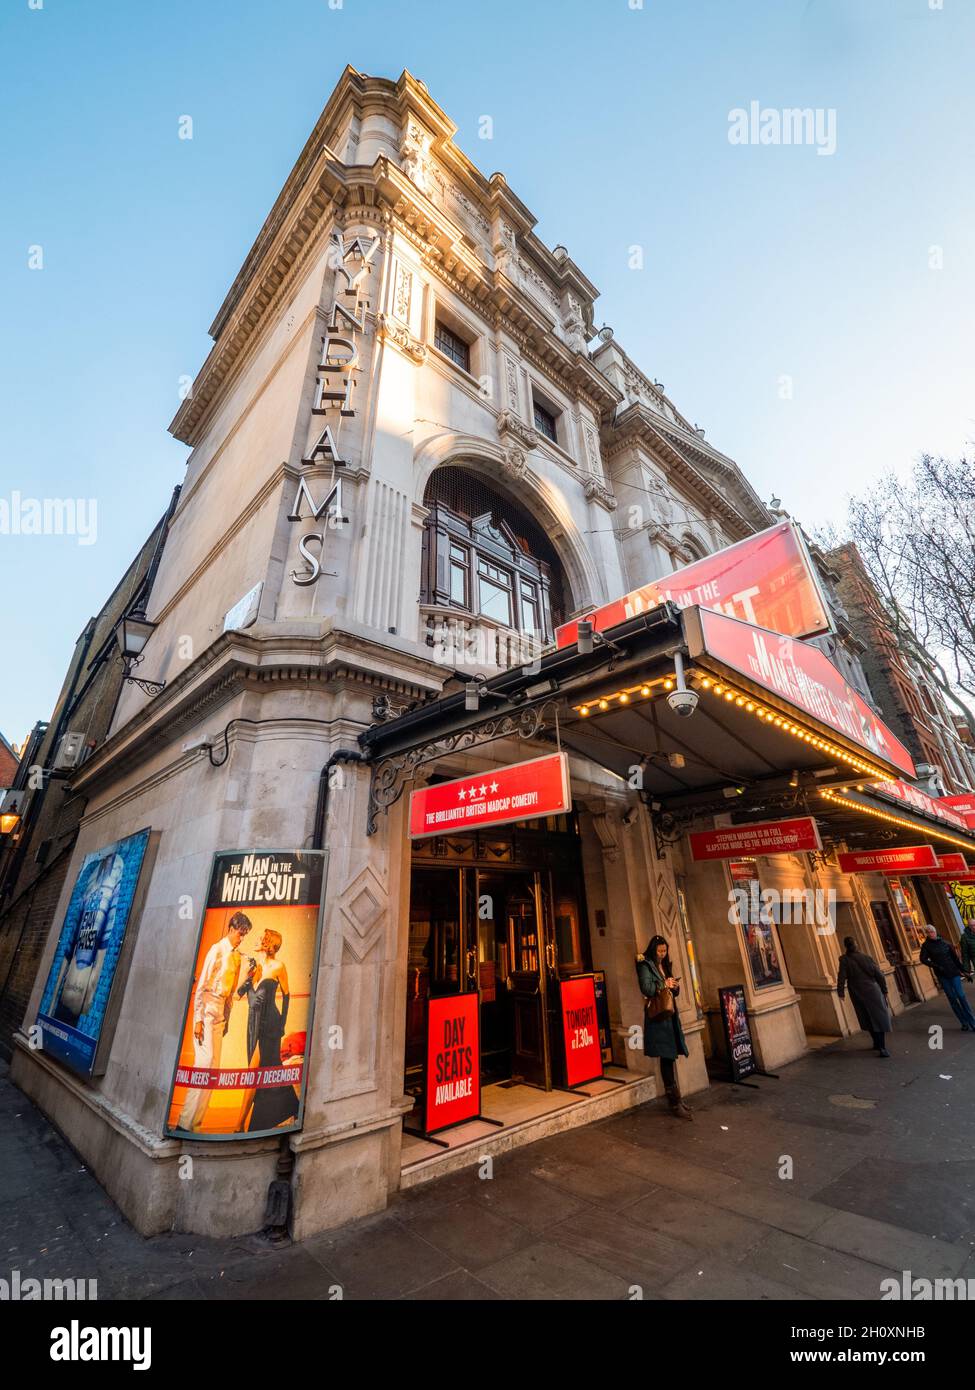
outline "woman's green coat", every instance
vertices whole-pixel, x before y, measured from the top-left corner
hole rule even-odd
[[[644,1055],[675,1060],[679,1055],[689,1056],[676,1004],[680,987],[674,989],[675,1008],[673,1013],[659,1015],[654,1018],[645,1018],[644,1029]],[[639,956],[637,960],[637,973],[640,990],[646,999],[652,997],[665,986],[665,978],[656,965]]]

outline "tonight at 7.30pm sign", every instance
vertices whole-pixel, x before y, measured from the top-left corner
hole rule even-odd
[[[562,752],[421,789],[412,793],[410,801],[410,836],[415,838],[474,829],[562,813],[569,810],[571,805],[567,756]]]

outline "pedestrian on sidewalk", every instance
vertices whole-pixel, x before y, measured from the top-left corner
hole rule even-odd
[[[950,943],[940,937],[932,924],[925,924],[927,939],[920,950],[920,962],[930,966],[945,993],[949,1003],[960,1023],[963,1031],[975,1032],[975,1016],[965,994],[962,981],[963,967],[956,951]]]
[[[693,1120],[692,1113],[682,1099],[676,1075],[676,1060],[678,1055],[689,1056],[676,1004],[680,992],[679,977],[674,976],[667,943],[664,937],[656,935],[650,941],[644,953],[637,957],[637,973],[640,990],[644,996],[644,1052],[646,1056],[659,1058],[662,1078],[671,1114],[676,1118]]]
[[[844,991],[848,989],[860,1027],[871,1034],[874,1048],[880,1057],[887,1058],[891,1055],[886,1046],[886,1034],[891,1027],[886,978],[873,957],[859,950],[853,936],[846,936],[844,940],[845,953],[840,960],[836,990],[840,999],[844,999]]]
[[[971,984],[975,970],[975,919],[969,918],[965,920],[965,926],[960,939],[962,966],[968,980]]]

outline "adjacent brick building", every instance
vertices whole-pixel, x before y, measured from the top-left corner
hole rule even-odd
[[[834,570],[834,588],[848,615],[850,629],[862,644],[861,660],[869,685],[887,723],[904,741],[920,770],[930,768],[931,788],[934,795],[963,793],[975,789],[975,750],[963,734],[967,727],[951,709],[938,688],[899,644],[878,593],[855,544],[849,542],[828,552],[827,558]]]
[[[84,758],[106,738],[123,684],[123,668],[116,654],[115,631],[123,615],[149,596],[168,528],[171,509],[156,526],[99,613],[87,622],[75,645],[72,660],[50,722],[36,724],[18,763],[16,758],[8,781],[0,771],[0,784],[22,791],[18,806],[22,819],[18,832],[0,840],[0,1052],[9,1055],[12,1032],[21,1022],[60,895],[88,798],[72,793],[69,770],[54,767],[63,735],[77,731],[84,735]]]

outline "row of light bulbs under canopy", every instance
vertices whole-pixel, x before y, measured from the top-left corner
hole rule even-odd
[[[732,685],[697,671],[691,671],[693,688],[742,710],[751,716],[784,732],[850,767],[868,781],[885,781],[887,775],[880,769],[828,739],[821,737]],[[662,691],[667,692],[675,688],[678,680],[674,674],[624,688],[611,694],[574,706],[577,713],[584,717],[625,706],[641,698],[650,698]],[[865,790],[861,783],[856,790]]]

